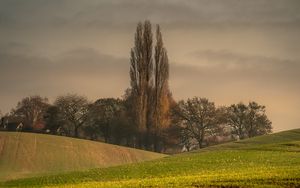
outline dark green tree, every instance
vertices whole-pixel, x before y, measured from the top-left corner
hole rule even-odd
[[[45,126],[45,130],[49,130],[51,134],[57,134],[57,131],[62,124],[64,123],[61,116],[59,112],[59,110],[57,106],[51,105],[53,106],[49,106],[44,115]]]
[[[92,127],[97,127],[102,135],[104,139],[105,142],[113,142],[114,138],[113,133],[115,125],[116,127],[117,118],[119,118],[122,110],[122,102],[120,99],[108,98],[98,99],[93,105],[92,104],[90,109],[89,116],[92,121],[89,126]]]

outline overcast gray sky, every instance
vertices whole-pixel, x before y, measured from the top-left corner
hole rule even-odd
[[[160,24],[170,61],[170,69],[171,73],[170,84],[173,95],[177,100],[195,96],[206,97],[213,101],[218,105],[223,105],[254,100],[267,106],[267,112],[273,123],[274,131],[296,128],[300,128],[300,36],[300,0],[171,0],[165,1],[133,0],[88,0],[0,0],[0,110],[4,113],[8,112],[23,97],[37,94],[48,97],[52,101],[59,95],[69,93],[76,93],[87,96],[91,100],[103,97],[121,97],[125,89],[129,87],[129,51],[132,46],[135,29],[138,22],[148,19],[154,24]]]

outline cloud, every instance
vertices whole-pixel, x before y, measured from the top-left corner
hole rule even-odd
[[[256,55],[245,54],[234,52],[227,50],[200,50],[187,54],[203,62],[202,64],[205,64],[209,66],[219,65],[220,66],[225,66],[228,68],[246,68],[248,69],[255,68],[259,67],[264,70],[271,68],[279,68],[279,69],[291,67],[294,69],[295,67],[299,66],[300,62],[296,60],[282,59],[274,57],[271,57]]]
[[[241,79],[245,82],[254,83],[268,88],[273,87],[289,88],[293,87],[295,89],[300,92],[299,81],[300,61],[295,60],[283,59],[272,57],[268,57],[256,55],[250,55],[232,52],[227,50],[216,51],[212,50],[199,50],[188,55],[194,58],[194,67],[198,67],[199,69],[203,70],[202,74],[208,76],[222,78],[223,82],[227,82],[232,83],[236,79],[237,83]]]
[[[12,98],[16,102],[23,97],[28,95],[39,94],[43,96],[47,96],[52,99],[58,95],[68,93],[77,93],[88,96],[95,100],[98,97],[113,96],[117,97],[122,95],[124,90],[128,87],[129,81],[128,82],[129,60],[125,59],[117,58],[108,55],[102,54],[93,49],[87,49],[81,48],[66,52],[51,59],[43,57],[29,56],[24,54],[6,53],[0,53],[0,89],[0,96],[3,101],[8,101],[9,104],[0,104],[5,106],[6,111],[12,107]]]
[[[29,80],[42,81],[36,77],[55,77],[71,75],[78,76],[87,74],[87,76],[92,75],[101,75],[102,77],[109,76],[123,76],[128,73],[129,60],[127,59],[118,58],[108,55],[102,54],[93,49],[89,48],[79,48],[81,49],[76,49],[62,53],[60,55],[50,58],[28,55],[20,53],[5,53],[1,52],[0,56],[1,68],[0,70],[1,82],[6,82],[10,79],[14,79],[24,77]],[[23,80],[19,80],[21,85]],[[9,76],[12,74],[14,76]]]
[[[243,23],[247,24],[264,23],[300,23],[300,3],[296,0],[260,0],[248,1],[230,0],[226,1],[220,0],[203,0],[199,1],[195,0],[181,1],[168,0],[162,1],[156,0],[152,1],[142,0],[135,0],[101,1],[91,0],[87,2],[78,0],[63,0],[59,1],[39,0],[29,0],[20,2],[15,0],[2,0],[0,3],[0,26],[15,26],[29,29],[32,27],[65,27],[66,25],[76,27],[88,26],[109,27],[132,24],[136,24],[137,20],[150,19],[154,22],[175,25],[180,27],[180,24],[202,24],[231,23]]]

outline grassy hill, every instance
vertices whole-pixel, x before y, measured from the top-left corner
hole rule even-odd
[[[36,178],[30,178],[4,182],[1,186],[6,187],[24,186],[33,187],[51,186],[58,187],[139,187],[143,186],[158,187],[260,187],[300,187],[300,129],[278,133],[220,145],[206,148],[198,151],[171,156],[146,162],[92,170],[81,172],[74,172]]]
[[[0,132],[0,181],[19,178],[23,177],[27,177],[45,174],[54,174],[68,171],[83,170],[92,168],[105,167],[149,160],[164,157],[165,155],[134,149],[85,140],[51,135],[38,134],[15,132]]]

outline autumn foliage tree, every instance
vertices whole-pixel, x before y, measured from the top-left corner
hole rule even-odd
[[[169,111],[170,111],[171,94],[169,90],[168,80],[169,78],[169,64],[168,59],[167,52],[163,45],[162,35],[160,29],[159,24],[156,29],[156,42],[154,58],[155,62],[154,71],[154,75],[153,100],[154,106],[153,111],[154,109],[153,116],[153,143],[155,151],[160,151],[163,143],[160,142],[164,140],[164,132],[168,127],[170,123],[170,115]]]
[[[20,102],[19,101],[15,109],[13,111],[13,115],[15,116],[19,116],[22,120],[23,125],[24,123],[25,129],[34,129],[39,124],[43,124],[43,117],[49,105],[48,103],[48,99],[37,95],[35,96],[31,96],[23,98]]]

